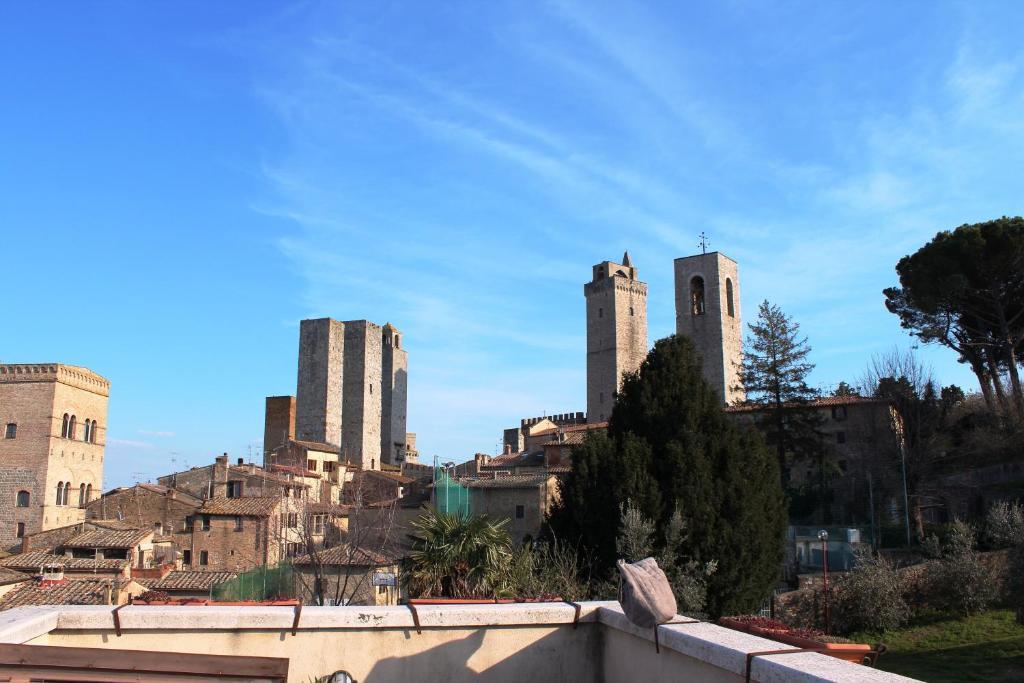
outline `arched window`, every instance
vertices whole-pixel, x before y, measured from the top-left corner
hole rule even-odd
[[[70,485],[71,486],[70,482],[65,482],[63,490],[62,503],[63,506],[67,506],[69,503]]]
[[[727,311],[728,316],[735,317],[734,296],[733,284],[730,278],[726,278],[726,289]]]
[[[67,438],[70,439],[74,439],[76,434],[76,429],[77,423],[76,416],[72,415],[68,423]]]
[[[78,507],[84,507],[86,500],[85,495],[86,497],[86,486],[83,482],[80,486],[79,495],[79,500]]]
[[[29,507],[30,503],[30,492],[22,490],[17,493],[16,500],[16,507]]]
[[[63,416],[62,424],[61,437],[64,438],[68,438],[69,416],[66,412]]]
[[[91,483],[87,485],[86,492],[86,503],[90,502],[92,498],[92,485]]]
[[[97,441],[97,423],[94,419],[92,422],[90,434],[91,436],[91,443],[95,444]]]
[[[400,348],[400,339],[399,335],[395,335],[394,340],[394,344],[395,348]]]
[[[705,314],[705,289],[704,280],[701,276],[696,276],[691,279],[690,286],[691,310],[692,315],[696,316]]]
[[[58,506],[62,505],[64,486],[64,482],[58,482],[57,488],[56,503]]]
[[[91,423],[89,419],[84,420],[84,434],[83,441],[87,442],[91,442]]]

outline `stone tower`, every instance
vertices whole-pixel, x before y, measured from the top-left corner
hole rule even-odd
[[[297,439],[340,446],[342,435],[342,412],[343,366],[345,346],[345,328],[344,323],[328,318],[301,320],[300,331],[296,401],[295,432]]]
[[[745,394],[740,385],[738,366],[741,361],[742,347],[742,331],[740,311],[740,292],[737,262],[718,252],[711,252],[675,259],[674,264],[676,311],[676,333],[691,338],[702,357],[704,378],[714,387],[726,404],[733,404],[744,400]]]
[[[297,388],[295,404],[295,438],[339,447],[344,459],[365,469],[379,469],[382,462],[396,464],[404,457],[405,447],[407,399],[407,358],[401,333],[391,325],[382,327],[366,320],[340,321],[324,318],[301,321]],[[268,425],[272,416],[276,424],[282,418],[270,415],[271,403],[268,399]]]
[[[621,264],[608,261],[593,266],[593,280],[584,285],[587,311],[587,420],[591,423],[604,422],[610,417],[615,395],[621,384],[623,373],[637,370],[647,354],[647,284],[637,280],[637,271],[626,251]]]
[[[382,384],[381,457],[383,462],[398,465],[405,459],[407,421],[406,417],[408,364],[406,352],[402,346],[402,335],[398,329],[389,323],[383,327],[382,352]]]
[[[0,550],[17,551],[25,535],[84,521],[86,504],[100,496],[102,491],[110,381],[86,368],[56,363],[0,365]]]

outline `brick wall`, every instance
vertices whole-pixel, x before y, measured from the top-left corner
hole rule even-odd
[[[292,396],[274,396],[266,398],[265,413],[265,425],[263,445],[264,457],[264,464],[271,453],[277,448],[286,444],[291,440],[296,438],[296,398]]]

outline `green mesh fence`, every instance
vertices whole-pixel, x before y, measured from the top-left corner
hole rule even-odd
[[[441,512],[447,514],[454,514],[464,517],[470,516],[470,503],[469,490],[450,477],[444,469],[435,467],[434,486],[435,507]]]
[[[291,563],[283,562],[275,566],[264,566],[239,574],[235,579],[212,586],[211,599],[219,601],[260,601],[275,598],[294,598],[295,590]]]

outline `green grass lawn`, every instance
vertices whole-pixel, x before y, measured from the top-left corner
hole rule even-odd
[[[964,681],[1015,682],[1024,681],[1024,627],[1015,623],[1013,612],[1006,610],[993,610],[970,618],[957,618],[941,615],[917,619],[905,628],[884,634],[860,633],[850,637],[856,642],[874,643],[880,641],[886,644],[889,649],[878,661],[878,668],[933,683]]]

